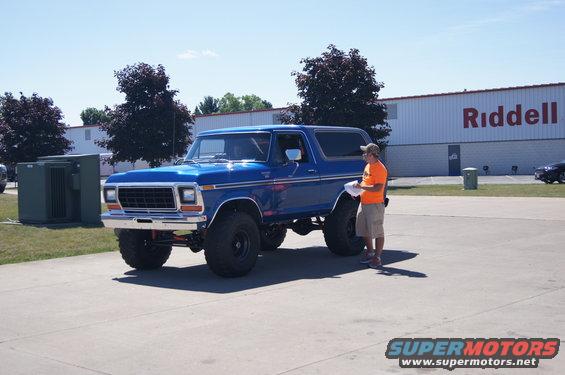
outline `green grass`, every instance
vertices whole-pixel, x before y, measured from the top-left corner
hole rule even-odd
[[[388,186],[387,195],[405,195],[428,196],[480,196],[503,197],[565,197],[565,184],[559,184],[555,183],[550,185],[542,184],[481,184],[477,190],[463,190],[462,185],[422,185],[402,187],[398,187]]]
[[[54,226],[44,227],[25,225],[10,225],[0,224],[0,264],[14,263],[71,256],[104,252],[117,250],[116,238],[111,229],[100,227]],[[0,194],[0,221],[7,221],[7,219],[17,220],[18,216],[17,209],[17,195]]]

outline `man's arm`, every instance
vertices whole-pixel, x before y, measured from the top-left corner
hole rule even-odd
[[[359,188],[363,190],[373,192],[377,192],[384,188],[384,184],[379,184],[364,186],[358,183],[353,187]]]

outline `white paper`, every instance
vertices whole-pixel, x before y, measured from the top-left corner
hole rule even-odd
[[[347,183],[344,185],[346,192],[350,194],[351,196],[355,197],[359,196],[362,192],[363,190],[359,188],[354,187],[355,184],[359,182],[355,180]]]

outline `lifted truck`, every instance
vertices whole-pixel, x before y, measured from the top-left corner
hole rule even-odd
[[[314,230],[322,230],[328,249],[337,255],[348,256],[359,254],[364,247],[362,239],[355,235],[355,219],[359,202],[344,192],[344,183],[361,177],[364,166],[360,146],[371,142],[370,138],[362,129],[342,127],[291,125],[268,125],[252,127],[232,128],[201,132],[190,148],[182,165],[117,173],[108,178],[102,191],[109,211],[101,216],[105,227],[116,228],[121,255],[127,264],[136,269],[153,269],[161,267],[167,260],[173,246],[187,246],[194,252],[204,250],[208,266],[216,274],[226,277],[235,277],[247,274],[255,265],[259,251],[273,251],[282,244],[288,228],[303,236]]]

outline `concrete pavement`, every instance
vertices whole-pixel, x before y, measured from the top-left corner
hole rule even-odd
[[[207,270],[203,255],[176,247],[167,265],[159,271],[139,272],[126,267],[118,252],[0,266],[0,373],[15,374],[224,374],[355,374],[447,372],[443,370],[401,370],[397,361],[384,358],[387,341],[396,337],[565,337],[565,260],[563,256],[565,199],[549,198],[417,197],[393,196],[386,217],[385,267],[378,272],[358,264],[356,258],[340,258],[327,251],[319,231],[303,237],[290,233],[280,250],[262,254],[252,274],[240,279],[220,279]],[[555,359],[543,360],[535,373],[562,374],[565,370],[565,359],[562,352]],[[457,374],[516,373],[520,370],[482,370],[456,369]]]

